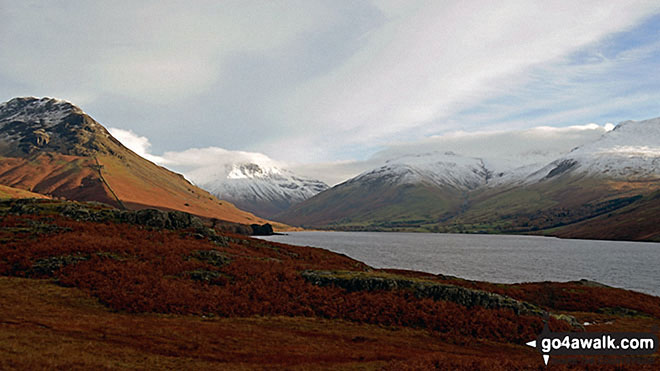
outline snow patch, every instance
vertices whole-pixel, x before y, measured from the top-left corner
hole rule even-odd
[[[42,98],[30,97],[23,97],[19,98],[15,98],[7,102],[0,104],[0,129],[6,124],[15,121],[25,122],[29,124],[38,124],[42,128],[49,128],[60,123],[62,119],[73,113],[84,113],[80,108],[67,101],[59,99],[47,97]]]

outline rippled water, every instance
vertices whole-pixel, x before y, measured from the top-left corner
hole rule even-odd
[[[287,235],[263,237],[268,240],[296,245],[320,247],[344,254],[378,268],[401,268],[456,276],[468,279],[505,283],[539,281],[567,281],[585,278],[612,286],[634,290],[660,296],[660,243],[557,239],[548,237],[495,235],[405,233],[353,232],[292,232]]]

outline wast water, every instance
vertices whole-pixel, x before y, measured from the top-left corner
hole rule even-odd
[[[570,281],[582,279],[592,280],[608,285],[660,296],[660,243],[561,239],[549,237],[530,236],[456,234],[358,232],[292,232],[285,235],[261,237],[268,240],[289,244],[324,248],[334,252],[342,253],[376,268],[400,268],[454,276],[467,279],[503,283],[547,281]]]

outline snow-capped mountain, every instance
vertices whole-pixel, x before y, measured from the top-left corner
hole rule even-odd
[[[279,215],[277,219],[291,224],[319,228],[326,227],[355,230],[391,230],[462,231],[469,230],[492,233],[534,231],[563,227],[592,220],[595,226],[583,230],[576,226],[574,237],[596,229],[601,233],[610,233],[597,229],[614,222],[624,225],[631,238],[645,239],[657,232],[657,219],[648,218],[649,211],[660,207],[660,118],[638,122],[628,121],[576,148],[552,146],[536,151],[532,148],[516,149],[515,142],[508,154],[505,150],[481,152],[486,156],[463,155],[457,151],[450,152],[442,149],[399,155],[383,161],[380,165],[299,204]],[[631,214],[649,223],[633,228],[627,224]],[[626,217],[616,218],[618,212],[625,213]]]
[[[660,118],[641,121],[629,121],[623,122],[597,140],[579,147],[530,175],[527,181],[534,181],[545,178],[551,178],[563,173],[583,174],[614,179],[660,179]]]
[[[382,166],[362,173],[347,182],[372,182],[376,180],[400,184],[426,183],[466,190],[472,190],[485,187],[494,187],[509,184],[528,184],[553,177],[566,172],[591,175],[617,179],[644,179],[660,177],[660,118],[637,122],[633,121],[623,122],[596,140],[577,147],[556,158],[548,157],[548,153],[513,153],[491,157],[474,157],[466,156],[450,151],[435,151],[416,154],[409,154],[386,160]]]
[[[68,154],[78,154],[77,152],[84,150],[81,145],[89,140],[93,134],[107,135],[106,131],[95,122],[87,117],[82,110],[69,102],[53,98],[22,97],[13,99],[0,105],[0,155],[17,155],[28,154],[40,149],[55,149]]]
[[[385,164],[373,170],[365,172],[350,180],[349,183],[357,183],[362,182],[367,183],[375,181],[382,182],[388,182],[392,184],[407,184],[426,183],[438,186],[449,186],[461,190],[471,190],[486,184],[492,173],[486,168],[482,159],[462,156],[450,151],[446,152],[437,151],[418,154],[406,155],[385,161]]]
[[[50,127],[58,123],[59,121],[73,112],[78,113],[83,113],[80,108],[67,101],[48,97],[41,98],[31,97],[19,97],[0,104],[0,125],[10,122],[18,121],[29,123],[37,123],[41,122],[45,127]]]
[[[261,216],[268,217],[287,209],[292,205],[299,203],[329,188],[327,184],[321,181],[300,177],[288,170],[275,166],[264,164],[258,164],[254,162],[243,162],[241,163],[225,164],[211,171],[207,168],[187,173],[188,177],[201,187],[222,199],[228,200],[240,208],[254,213]]]

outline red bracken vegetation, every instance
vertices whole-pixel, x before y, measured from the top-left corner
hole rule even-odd
[[[384,325],[431,329],[447,336],[470,337],[517,342],[533,337],[542,328],[542,319],[534,316],[518,316],[509,310],[466,308],[456,303],[417,298],[406,290],[363,292],[348,292],[342,288],[314,286],[301,277],[300,272],[307,269],[342,270],[366,270],[367,266],[349,258],[320,249],[290,246],[236,237],[226,246],[220,246],[187,232],[150,230],[126,224],[78,222],[58,217],[8,216],[1,222],[2,230],[0,237],[7,242],[0,253],[0,274],[36,278],[56,277],[62,285],[80,288],[97,298],[107,306],[118,311],[184,314],[211,314],[223,316],[310,316]],[[219,267],[194,257],[196,251],[214,250],[227,257],[228,262]],[[22,233],[20,229],[43,224],[59,229],[57,233],[46,232],[29,236]],[[212,272],[213,280],[203,281],[191,279],[191,272]],[[555,328],[566,328],[567,324],[557,321]],[[52,261],[50,269],[34,269],[48,264]]]
[[[591,312],[626,311],[630,314],[637,313],[660,318],[660,300],[656,297],[647,294],[590,283],[589,281],[562,282],[539,282],[503,285],[498,285],[485,282],[479,282],[459,280],[451,280],[452,284],[489,291],[535,304],[548,310],[575,312]]]
[[[169,357],[194,357],[205,362],[244,362],[249,356],[253,366],[263,361],[273,366],[311,365],[327,362],[350,362],[354,368],[368,357],[370,368],[409,369],[527,369],[541,366],[540,355],[522,344],[537,337],[544,323],[539,316],[517,315],[508,309],[469,308],[453,302],[418,297],[409,289],[350,291],[334,286],[315,286],[300,274],[306,270],[333,271],[390,274],[398,277],[447,283],[494,292],[529,302],[556,312],[570,312],[576,316],[589,312],[577,320],[597,318],[604,324],[598,330],[607,330],[607,323],[618,316],[598,314],[601,309],[624,307],[652,316],[639,320],[628,315],[621,322],[644,328],[660,322],[660,300],[651,296],[603,287],[593,287],[578,283],[551,284],[496,285],[404,271],[378,271],[348,257],[321,249],[285,245],[233,235],[214,242],[193,230],[158,230],[130,224],[76,221],[54,214],[50,215],[5,215],[0,220],[0,276],[30,278],[19,282],[47,279],[57,281],[60,290],[77,290],[94,298],[115,314],[95,313],[94,321],[80,312],[88,309],[52,307],[48,310],[81,317],[70,322],[77,330],[67,331],[62,323],[25,317],[0,322],[0,326],[18,326],[30,334],[39,334],[42,327],[72,336],[86,335],[75,341],[94,342],[100,350],[106,346],[106,335],[93,335],[97,321],[103,321],[108,329],[117,328],[114,341],[142,352],[163,348],[159,354]],[[274,342],[245,350],[230,342],[216,348],[213,338],[244,339],[240,328],[261,331]],[[273,350],[297,337],[305,338],[298,346],[307,349],[296,358]],[[148,313],[169,314],[172,339],[162,340],[161,317],[145,317]],[[553,331],[571,331],[569,323],[551,318],[549,325]],[[213,330],[189,319],[210,317],[227,322],[213,324]],[[137,330],[143,340],[131,340],[131,324],[136,318],[144,324]],[[193,334],[200,340],[196,346],[183,346]],[[408,344],[405,353],[396,353],[397,341]],[[344,330],[345,339],[332,330],[332,322]],[[30,363],[0,363],[1,366],[35,366]],[[321,349],[331,344],[333,355],[325,355]],[[41,284],[34,291],[52,293]],[[222,353],[229,346],[239,347],[232,353]],[[8,297],[15,301],[21,296],[18,291]],[[19,307],[0,310],[22,312]],[[93,361],[87,358],[82,364],[89,366]],[[268,360],[257,355],[269,353]]]

